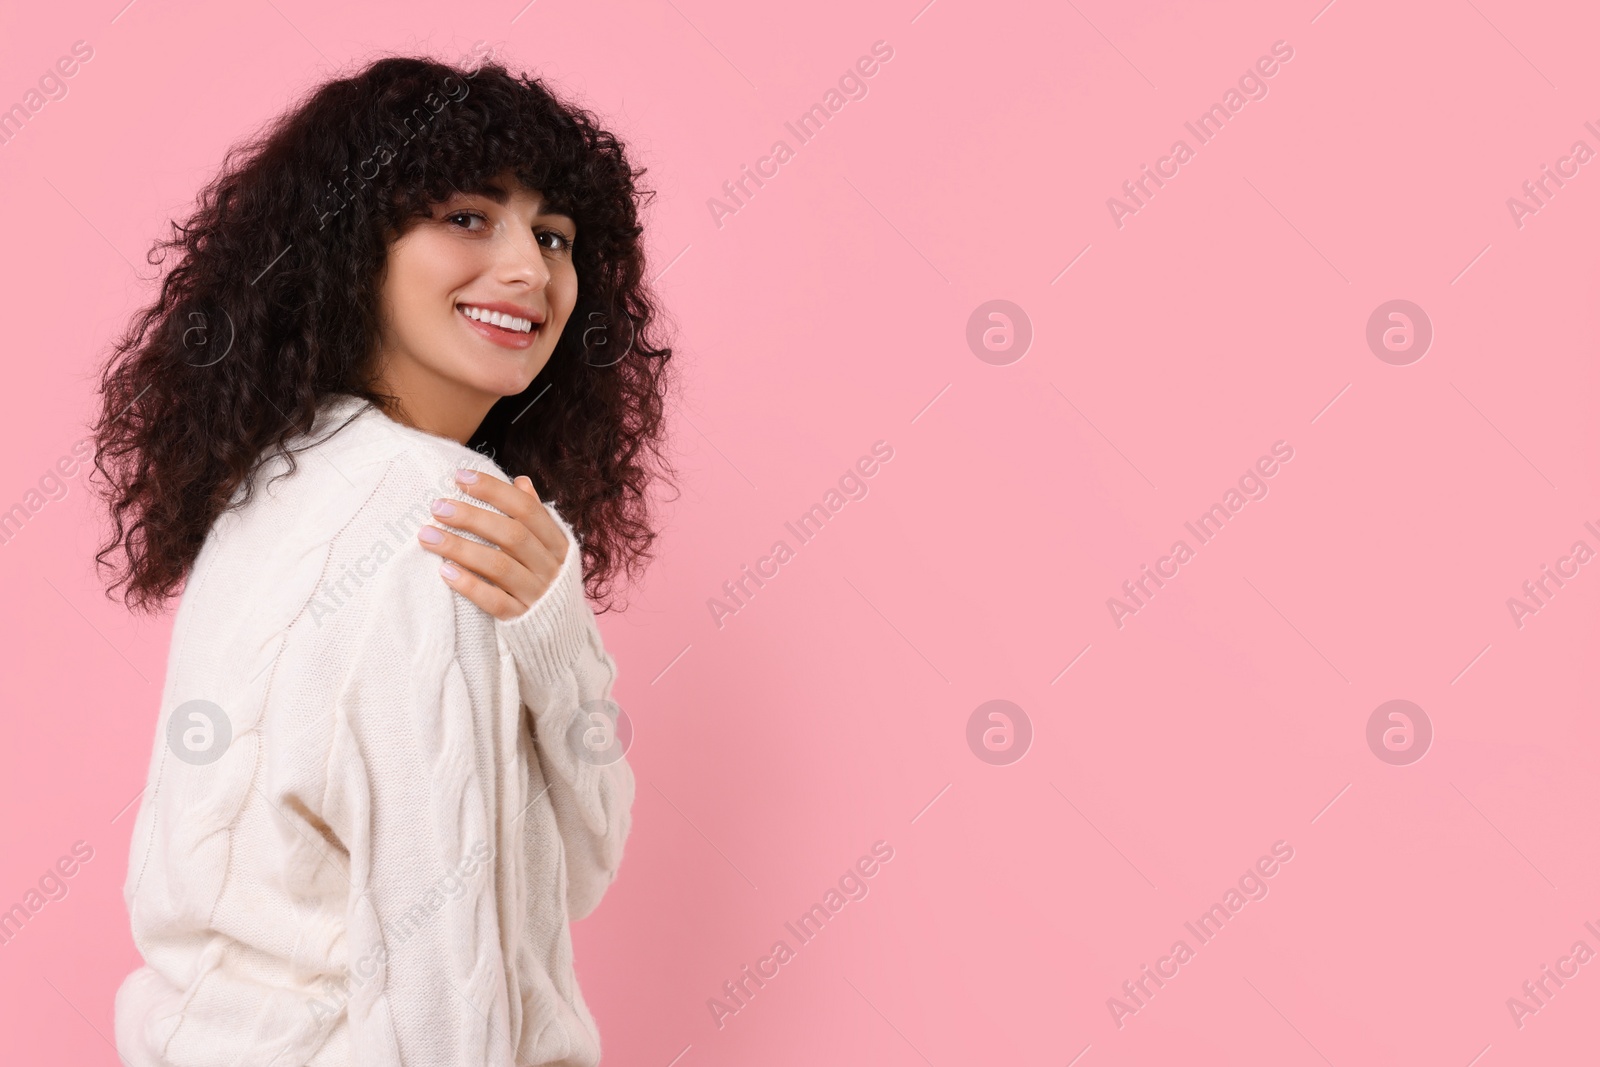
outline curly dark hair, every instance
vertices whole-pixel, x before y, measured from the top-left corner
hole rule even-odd
[[[95,560],[121,550],[127,557],[106,595],[124,585],[129,608],[152,612],[177,593],[214,522],[262,462],[279,453],[295,468],[287,440],[311,429],[318,404],[331,393],[358,394],[387,412],[395,398],[374,390],[381,285],[390,243],[454,191],[477,192],[507,170],[576,223],[577,303],[547,364],[525,392],[498,400],[468,443],[512,473],[528,472],[580,535],[589,596],[607,597],[615,571],[641,569],[654,539],[645,490],[669,466],[660,448],[670,348],[660,343],[661,313],[647,288],[638,206],[656,195],[640,186],[622,144],[587,111],[559,99],[540,81],[490,61],[467,69],[421,57],[380,58],[353,76],[325,82],[255,137],[230,148],[216,177],[200,193],[192,217],[154,245],[146,260],[159,268],[169,250],[182,249],[154,301],[135,316],[102,369],[95,463],[116,529]],[[512,421],[538,396],[540,418]]]

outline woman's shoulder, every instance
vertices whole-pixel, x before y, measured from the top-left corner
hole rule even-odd
[[[322,404],[312,429],[285,442],[294,457],[293,468],[281,454],[264,461],[252,477],[252,491],[220,516],[209,533],[185,593],[185,600],[238,599],[242,593],[261,610],[260,624],[283,626],[303,612],[315,616],[318,630],[331,621],[347,626],[363,618],[376,597],[393,610],[393,600],[420,582],[436,593],[423,579],[438,563],[417,544],[417,532],[431,520],[431,504],[435,498],[468,499],[454,480],[454,472],[465,465],[504,478],[495,461],[463,445],[394,423],[362,398],[341,394]]]
[[[213,532],[220,537],[247,532],[310,544],[327,542],[360,518],[388,522],[415,513],[420,499],[424,521],[433,497],[456,493],[455,470],[466,465],[505,477],[492,459],[457,442],[393,422],[363,397],[336,393],[322,402],[311,430],[293,436],[284,443],[289,455],[277,452],[261,462],[246,484],[241,484]]]

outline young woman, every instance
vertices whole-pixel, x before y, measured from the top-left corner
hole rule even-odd
[[[670,355],[645,281],[638,177],[617,139],[534,80],[489,63],[469,71],[425,59],[389,58],[319,88],[259,138],[231,153],[191,219],[158,247],[180,251],[154,302],[131,323],[103,372],[96,464],[116,531],[97,557],[126,556],[115,583],[131,608],[151,611],[181,592],[148,777],[135,822],[124,894],[142,966],[116,994],[116,1047],[131,1067],[598,1064],[600,1037],[575,980],[568,921],[590,914],[619,870],[636,784],[624,754],[632,728],[609,696],[617,673],[585,596],[603,596],[614,573],[641,565],[654,538],[644,491],[667,470],[659,448]]]

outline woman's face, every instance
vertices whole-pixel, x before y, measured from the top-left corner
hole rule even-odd
[[[577,301],[577,279],[572,253],[576,224],[566,215],[545,213],[543,199],[506,172],[485,192],[452,195],[390,246],[380,298],[383,325],[377,367],[379,389],[400,398],[404,420],[425,430],[466,442],[497,399],[524,391],[548,360]]]

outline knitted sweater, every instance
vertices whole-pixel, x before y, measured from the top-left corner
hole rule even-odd
[[[613,732],[618,710],[608,699],[617,673],[583,593],[579,537],[548,502],[570,544],[553,584],[522,616],[502,622],[449,587],[415,537],[436,497],[488,506],[458,489],[452,474],[465,466],[508,480],[495,461],[457,442],[393,421],[366,400],[342,394],[325,402],[310,433],[296,438],[294,469],[278,455],[259,467],[249,501],[221,515],[208,534],[183,591],[175,622],[148,778],[134,825],[124,896],[143,966],[121,983],[115,1002],[116,1047],[129,1067],[515,1067],[598,1064],[599,1033],[576,983],[568,921],[589,915],[618,871],[636,783]]]

